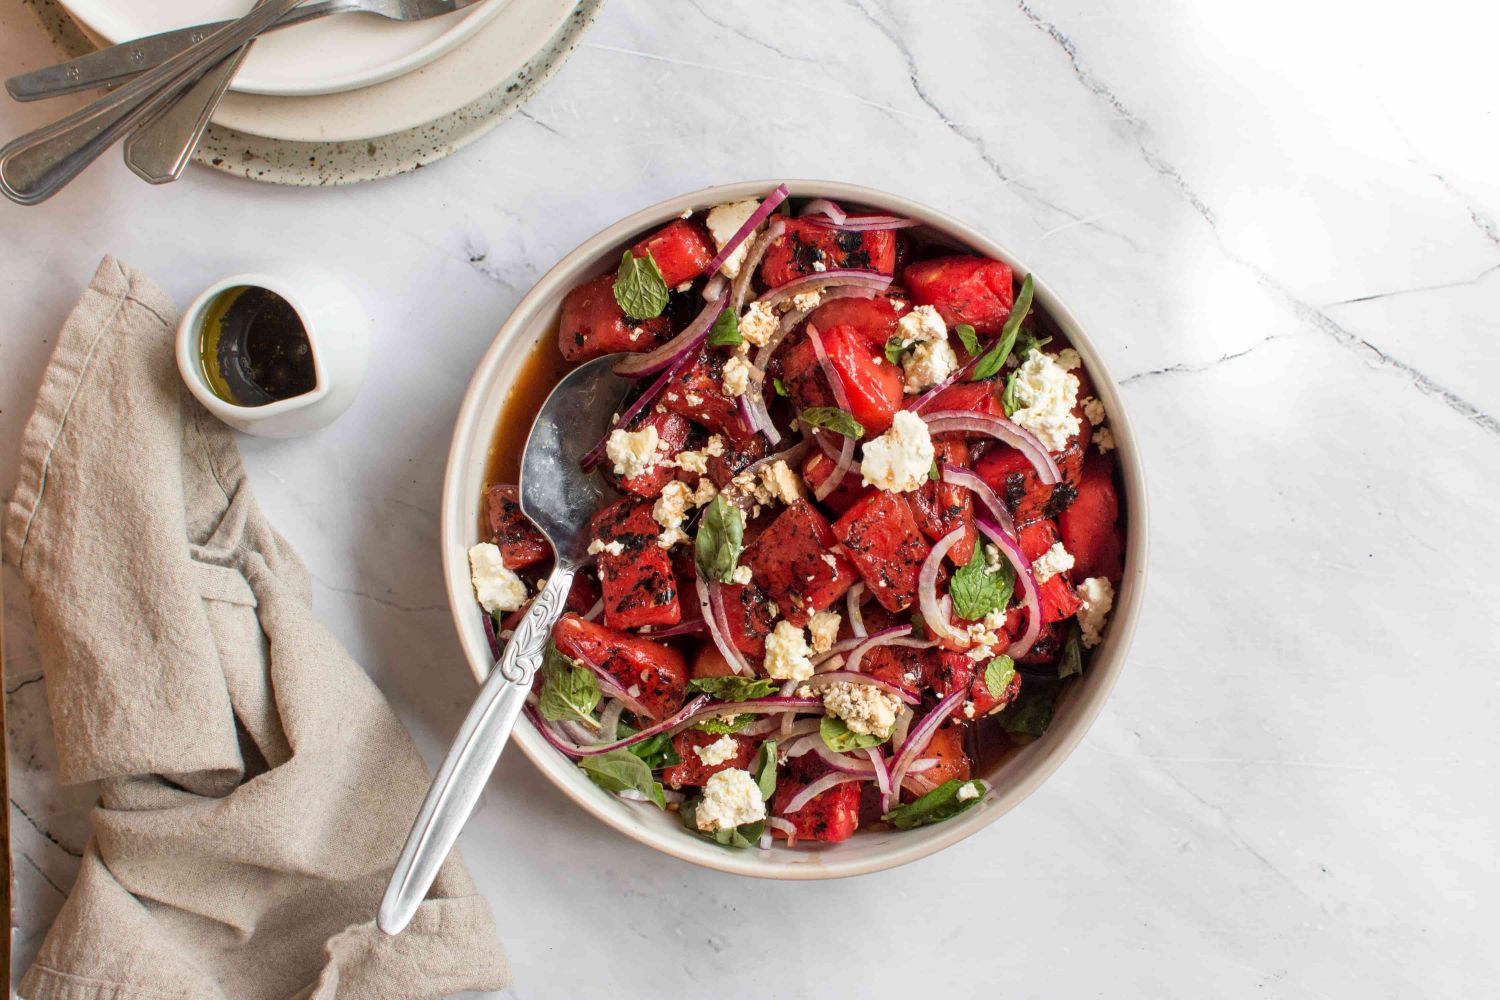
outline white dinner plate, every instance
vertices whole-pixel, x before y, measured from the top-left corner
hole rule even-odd
[[[469,38],[503,9],[509,0],[484,0],[469,9],[418,22],[397,22],[371,15],[353,14],[333,16],[267,34],[255,43],[231,88],[240,93],[286,96],[331,94],[365,87],[400,76],[429,63]],[[172,29],[242,16],[253,6],[251,0],[59,0],[77,21],[112,44]]]

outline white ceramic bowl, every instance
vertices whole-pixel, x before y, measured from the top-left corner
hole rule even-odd
[[[1067,689],[1047,733],[985,775],[994,785],[984,802],[948,822],[908,831],[862,832],[844,843],[815,847],[731,850],[684,831],[676,814],[619,799],[595,786],[574,764],[546,743],[523,719],[512,738],[550,780],[578,804],[626,835],[675,857],[726,872],[776,879],[823,879],[864,874],[915,861],[977,832],[1017,805],[1051,775],[1082,739],[1121,674],[1143,599],[1148,535],[1145,488],[1138,448],[1118,389],[1080,325],[1044,282],[1035,281],[1035,299],[1076,346],[1110,416],[1121,469],[1127,525],[1125,570],[1105,642],[1095,649],[1086,674]],[[446,585],[460,640],[476,680],[488,674],[492,661],[469,580],[467,549],[477,541],[487,453],[512,382],[539,338],[553,336],[561,299],[572,287],[612,266],[624,246],[688,208],[697,209],[767,193],[777,182],[756,181],[719,186],[667,200],[613,224],[565,257],[540,280],[503,325],[473,377],[457,421],[444,482],[441,532]],[[793,197],[821,196],[917,219],[980,254],[1007,261],[1022,275],[1028,271],[1023,262],[968,226],[915,202],[875,190],[837,182],[787,181]]]

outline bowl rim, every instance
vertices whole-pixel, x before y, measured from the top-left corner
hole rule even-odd
[[[994,786],[982,806],[953,821],[903,834],[877,850],[841,858],[838,844],[822,850],[796,852],[804,864],[769,861],[758,850],[733,851],[675,829],[668,837],[632,819],[584,775],[528,726],[518,725],[512,738],[537,768],[570,799],[613,829],[672,857],[727,873],[783,880],[825,879],[869,874],[920,860],[973,835],[1016,807],[1057,771],[1090,729],[1122,673],[1143,606],[1149,546],[1148,498],[1139,446],[1116,383],[1079,321],[1046,283],[1033,275],[1035,299],[1072,341],[1110,415],[1126,509],[1125,569],[1106,639],[1096,648],[1087,674],[1070,689],[1066,706],[1047,733],[1011,759],[1024,761],[1003,787]],[[445,584],[458,637],[476,682],[482,682],[492,665],[468,580],[467,550],[477,539],[474,499],[463,495],[477,440],[480,454],[487,454],[496,428],[479,423],[486,402],[497,391],[508,397],[512,385],[497,386],[499,369],[535,316],[555,312],[563,294],[592,274],[581,273],[603,250],[622,246],[642,231],[670,221],[686,209],[705,210],[719,204],[762,195],[784,182],[794,197],[826,197],[918,219],[976,253],[1004,261],[1022,274],[1030,272],[1018,256],[958,219],[910,199],[873,188],[837,181],[803,179],[745,181],[708,187],[659,201],[606,227],[565,255],[534,284],[505,320],[476,367],[458,414],[443,481],[440,533]]]

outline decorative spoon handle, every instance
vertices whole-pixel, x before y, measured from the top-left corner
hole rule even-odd
[[[23,205],[37,204],[54,194],[124,134],[160,106],[172,100],[211,67],[236,50],[297,4],[300,0],[271,0],[199,43],[63,119],[20,137],[0,149],[0,193]]]
[[[541,664],[553,625],[562,613],[576,568],[560,558],[555,570],[524,615],[464,721],[420,809],[396,865],[376,922],[386,934],[396,935],[407,926],[457,840],[507,742],[529,692],[533,676]]]

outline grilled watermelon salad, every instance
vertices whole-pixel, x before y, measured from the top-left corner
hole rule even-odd
[[[1104,638],[1122,569],[1122,520],[1109,418],[1076,351],[1033,303],[1032,281],[1003,262],[963,252],[909,218],[847,210],[823,198],[794,206],[784,186],[760,197],[683,215],[623,250],[617,266],[572,290],[562,302],[557,348],[569,363],[619,353],[617,369],[639,386],[586,459],[617,485],[619,496],[593,516],[592,567],[578,576],[525,712],[540,734],[607,791],[679,814],[686,829],[731,848],[842,841],[861,828],[909,828],[945,821],[983,801],[990,787],[974,773],[1007,750],[1044,734],[1059,694]],[[487,487],[488,540],[470,552],[475,587],[496,652],[551,562],[550,547],[519,510],[513,485]]]

